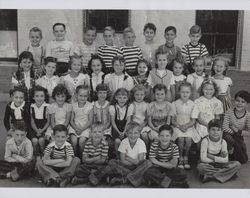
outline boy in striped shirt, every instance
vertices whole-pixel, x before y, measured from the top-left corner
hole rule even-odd
[[[142,53],[142,49],[137,46],[134,45],[135,39],[136,37],[133,29],[129,27],[127,27],[126,29],[125,27],[123,34],[125,45],[119,49],[119,55],[123,56],[125,60],[125,71],[131,76],[135,76],[136,74],[136,68],[138,61],[138,60],[143,58]]]
[[[75,172],[75,170],[80,163],[80,159],[74,156],[74,152],[71,144],[66,141],[68,137],[68,128],[64,125],[56,125],[53,129],[53,139],[54,141],[49,144],[44,151],[44,155],[42,159],[37,161],[37,168],[44,181],[47,186],[54,186],[65,187],[71,180]]]
[[[164,125],[159,128],[159,141],[152,144],[150,148],[149,156],[149,160],[152,162],[153,166],[147,170],[144,176],[147,183],[152,185],[156,185],[164,188],[175,187],[181,188],[189,187],[186,180],[186,175],[181,171],[183,170],[177,167],[179,157],[179,153],[178,146],[171,142],[173,131],[172,127],[169,125]]]
[[[208,55],[208,51],[205,45],[199,42],[202,36],[202,31],[200,26],[196,25],[195,25],[190,28],[190,32],[189,35],[190,41],[188,44],[184,45],[181,51],[182,51],[182,54],[184,57],[189,73],[193,73],[194,71],[192,67],[193,61],[195,58],[199,56],[204,57]]]

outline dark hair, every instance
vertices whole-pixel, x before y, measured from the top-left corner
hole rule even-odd
[[[124,88],[120,88],[116,90],[113,96],[111,103],[113,105],[118,103],[117,99],[116,101],[116,96],[120,94],[125,95],[127,95],[128,99],[127,103],[126,103],[127,105],[130,101],[129,102],[130,96],[130,94],[128,90]]]
[[[147,23],[144,25],[143,32],[144,32],[148,29],[153,30],[155,34],[156,32],[156,26],[152,23]]]
[[[102,72],[104,72],[105,74],[106,68],[105,63],[101,57],[97,54],[93,54],[92,56],[91,54],[91,58],[88,63],[88,69],[91,76],[93,72],[93,71],[91,67],[92,67],[92,61],[95,60],[99,60],[101,62],[102,68]]]
[[[227,69],[228,71],[229,64],[229,60],[227,58],[220,56],[221,57],[217,57],[213,60],[212,64],[212,68],[211,73],[212,76],[216,74],[215,73],[214,67],[216,62],[219,61],[223,61],[225,65],[225,69],[223,73],[223,75],[226,75]]]
[[[30,59],[33,63],[34,61],[33,54],[31,52],[27,51],[24,51],[19,55],[18,60],[18,66],[20,69],[20,64],[23,59]]]
[[[239,97],[243,99],[248,103],[250,103],[250,96],[249,92],[242,90],[240,91],[238,91],[235,95],[235,101],[237,97]]]
[[[168,53],[164,50],[160,48],[158,48],[155,53],[155,59],[156,61],[155,68],[158,68],[157,60],[157,56],[160,55],[166,55],[167,59],[168,57]],[[167,65],[166,66],[167,68]]]
[[[176,59],[173,60],[173,65],[172,70],[174,68],[175,64],[180,64],[183,68],[182,74],[186,73],[185,72],[186,67],[185,66],[184,62]]]
[[[202,34],[201,27],[198,25],[193,25],[190,29],[189,34],[198,34],[196,33]]]
[[[81,89],[89,91],[88,92],[88,94],[90,89],[88,85],[82,84],[84,85],[78,85],[76,88],[76,94],[78,94],[78,93]]]
[[[112,66],[113,66],[115,61],[119,61],[120,63],[124,63],[125,65],[125,58],[123,56],[117,55],[113,57],[112,62]],[[125,68],[124,67],[124,69],[125,69]]]
[[[57,131],[58,132],[62,132],[62,131],[66,133],[67,136],[68,134],[68,130],[66,126],[62,124],[60,124],[56,125],[53,129],[53,135],[55,135]]]
[[[39,32],[41,38],[43,38],[42,34],[42,30],[41,29],[37,27],[34,27],[30,29],[29,34],[32,32]]]
[[[66,27],[64,23],[55,23],[53,26],[53,32],[56,26],[63,26],[64,30],[66,30]]]
[[[205,86],[209,84],[212,85],[213,85],[215,91],[213,95],[214,96],[216,96],[218,93],[218,88],[215,82],[214,82],[210,79],[204,79],[201,85],[200,90],[200,96],[204,96],[204,94],[203,90]]]
[[[66,87],[62,84],[58,84],[53,90],[52,95],[52,97],[55,101],[55,97],[58,95],[65,95],[66,97],[66,98],[65,102],[69,102],[69,101],[71,98],[71,96],[68,91]]]
[[[98,93],[100,91],[106,91],[107,93],[106,101],[107,100],[109,100],[111,96],[111,92],[108,85],[106,84],[98,84],[96,87],[96,93]]]
[[[164,90],[165,93],[167,93],[167,87],[163,84],[156,84],[153,88],[153,92],[155,95],[156,90]]]
[[[22,120],[17,120],[13,122],[13,128],[14,132],[16,130],[24,131],[27,132],[27,127],[26,123]]]
[[[46,65],[50,62],[58,64],[57,63],[57,58],[53,57],[47,57],[43,60],[45,61],[45,65]]]
[[[96,31],[96,27],[92,26],[93,25],[89,25],[85,27],[83,32],[85,33],[90,30],[92,31]]]
[[[211,119],[213,120],[209,121],[208,126],[208,130],[209,130],[213,127],[223,128],[222,127],[222,121],[218,119]]]
[[[10,89],[9,94],[11,98],[15,92],[22,92],[24,95],[24,100],[27,96],[27,89],[26,89],[22,86],[14,86],[14,88]]]
[[[180,93],[181,87],[189,87],[192,93],[192,87],[191,83],[184,81],[180,83],[178,90]]]
[[[82,67],[82,61],[81,57],[76,54],[72,55],[74,56],[71,56],[68,64],[71,70],[71,65],[72,65],[74,58],[76,60],[80,60],[81,64],[81,67]],[[80,71],[81,73],[82,68],[81,69]]]
[[[146,65],[148,69],[146,75],[148,78],[151,69],[152,69],[150,62],[145,59],[139,59],[137,63],[136,68],[135,75],[139,75],[138,72],[138,67],[141,62],[144,63],[146,64],[144,65]]]
[[[32,88],[31,96],[32,100],[32,101],[30,102],[35,103],[35,100],[33,99],[35,95],[35,93],[40,91],[43,92],[44,92],[45,98],[45,102],[49,103],[47,102],[49,102],[49,97],[48,90],[45,88],[39,85],[36,85],[36,86]]]
[[[177,32],[176,27],[172,26],[169,26],[165,28],[164,32],[166,35],[167,32],[172,30],[176,35]]]
[[[169,131],[172,136],[173,134],[173,128],[169,125],[166,124],[162,125],[159,129],[159,135],[162,131],[166,130]]]

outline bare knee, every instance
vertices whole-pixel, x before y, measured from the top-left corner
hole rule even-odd
[[[74,135],[70,135],[70,141],[73,146],[76,146],[78,142],[78,138]]]
[[[32,140],[31,140],[33,145],[37,145],[38,143],[38,139],[36,138],[32,138]]]

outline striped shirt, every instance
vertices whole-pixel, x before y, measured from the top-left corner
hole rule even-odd
[[[153,142],[150,148],[149,154],[149,158],[155,158],[161,162],[167,162],[171,160],[173,158],[179,158],[179,152],[177,144],[171,143],[169,147],[165,149],[161,148],[160,143],[158,142]]]
[[[97,146],[93,145],[93,143],[91,139],[89,139],[86,143],[84,148],[83,155],[85,154],[86,155],[93,157],[99,157],[97,156],[107,157],[108,153],[108,149],[109,149],[108,143],[104,140],[101,141]]]
[[[119,50],[120,49],[115,46],[114,46],[102,45],[104,46],[100,46],[97,51],[97,54],[102,58],[104,62],[106,67],[108,68],[112,68],[112,61],[113,59],[117,54]]]
[[[51,159],[66,159],[68,155],[69,156],[73,156],[72,157],[74,156],[74,152],[72,147],[70,143],[66,142],[64,144],[61,148],[58,148],[55,143],[56,142],[53,142],[49,144],[46,148],[44,152],[44,154],[50,156]]]
[[[187,63],[192,64],[194,59],[199,56],[205,57],[204,56],[208,55],[208,52],[206,46],[203,44],[199,43],[195,46],[194,46],[190,43],[185,45],[184,45],[181,51],[183,56],[185,57],[186,64]]]

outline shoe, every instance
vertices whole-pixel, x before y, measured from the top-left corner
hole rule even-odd
[[[190,163],[189,165],[188,160],[184,160],[184,169],[186,170],[190,170],[191,168]]]
[[[66,178],[62,180],[59,184],[59,187],[62,188],[66,187],[68,183],[69,184],[71,182],[71,178],[70,177],[66,177]]]
[[[6,178],[6,173],[2,172],[0,172],[0,179],[6,179],[7,177]]]
[[[120,185],[124,184],[123,179],[121,178],[115,177],[111,179],[110,184],[111,186]]]
[[[178,166],[178,168],[184,169],[184,162],[183,161],[179,161]]]
[[[12,171],[11,172],[10,174],[11,178],[12,181],[17,181],[19,178],[20,177],[17,171],[17,168],[16,168]]]
[[[89,178],[89,181],[92,185],[96,186],[99,182],[99,181],[95,175],[94,174],[90,174],[88,178]]]
[[[86,183],[88,182],[88,179],[86,178],[79,178],[75,176],[74,176],[71,181],[71,184],[74,185]]]

